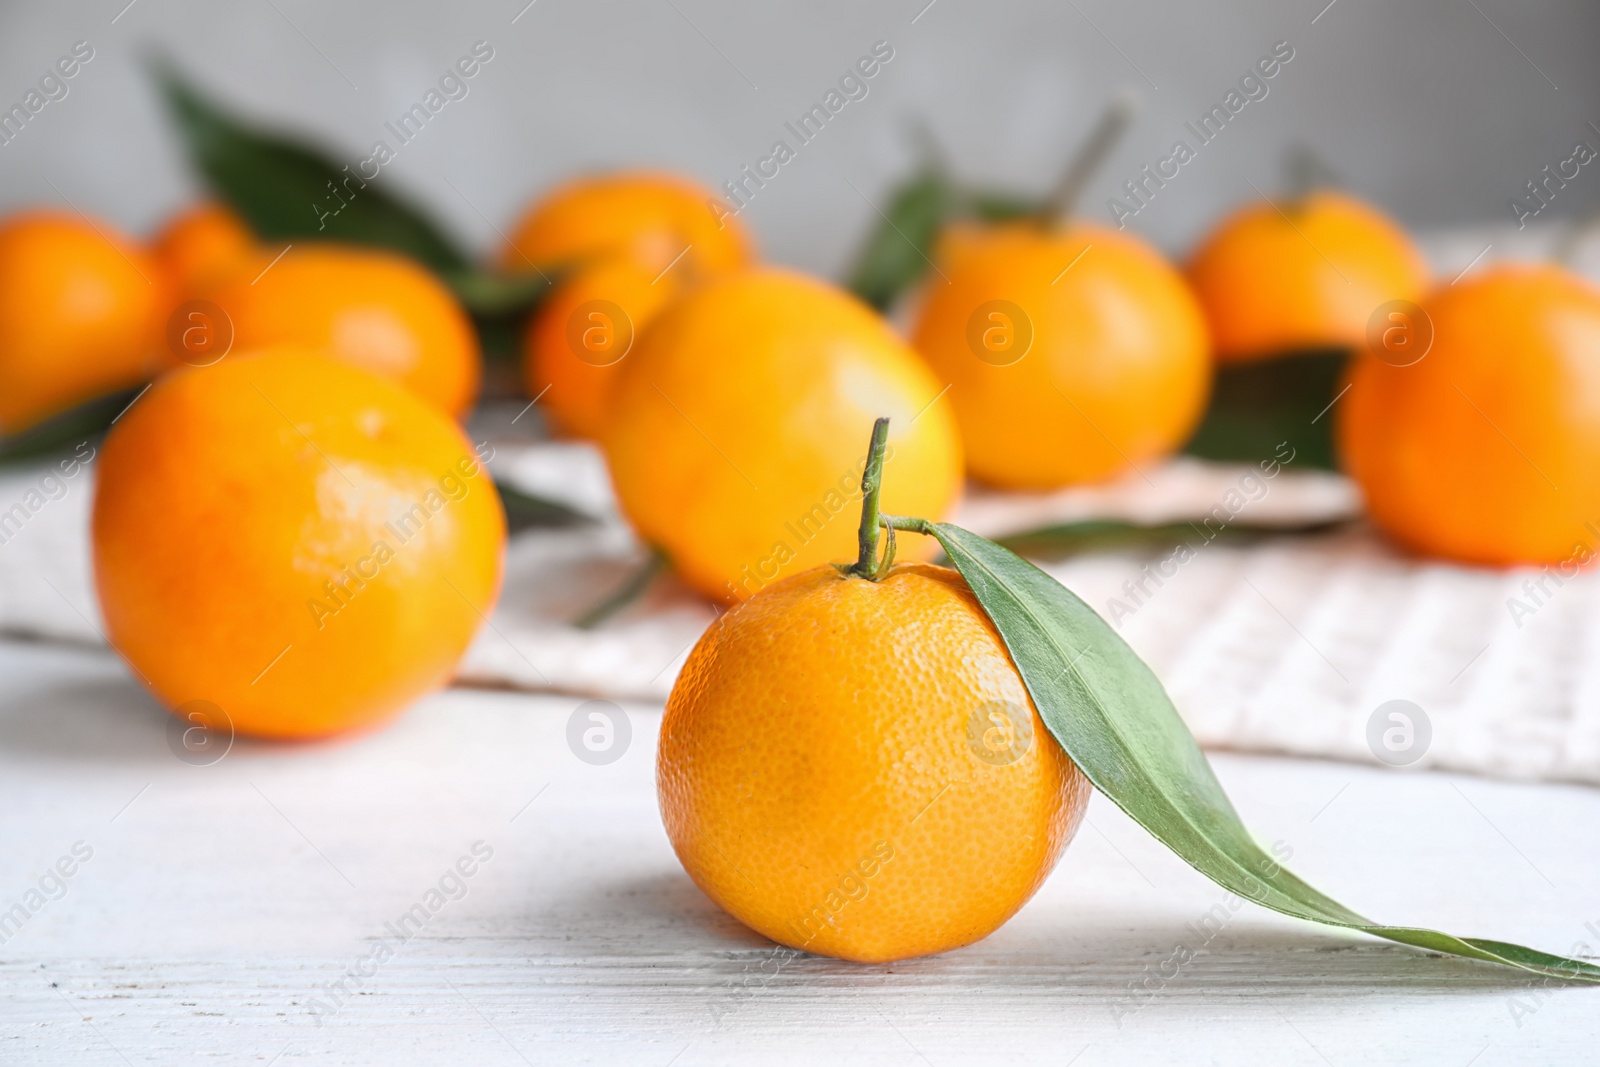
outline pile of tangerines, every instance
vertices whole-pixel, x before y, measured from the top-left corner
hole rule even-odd
[[[668,174],[624,173],[574,181],[533,203],[495,259],[502,273],[539,272],[555,283],[524,331],[524,382],[555,432],[600,443],[625,513],[693,587],[731,604],[810,567],[851,556],[865,432],[877,415],[892,418],[885,511],[939,517],[957,500],[964,474],[1002,488],[1047,489],[1108,479],[1180,449],[1202,415],[1216,367],[1338,346],[1356,351],[1335,410],[1341,454],[1379,525],[1412,549],[1477,564],[1558,563],[1582,553],[1600,516],[1600,291],[1557,265],[1500,266],[1436,285],[1404,232],[1369,206],[1332,191],[1247,207],[1218,225],[1183,271],[1132,234],[1074,219],[950,225],[941,236],[908,341],[868,307],[824,281],[760,263],[738,218],[711,212],[706,190]],[[156,382],[117,422],[103,450],[94,525],[96,575],[109,638],[168,706],[212,700],[248,733],[301,737],[372,723],[444,680],[497,595],[505,524],[491,484],[457,422],[473,408],[482,374],[472,321],[441,280],[396,252],[338,244],[263,245],[228,208],[207,203],[178,215],[147,243],[75,214],[29,211],[0,223],[0,430],[13,434],[100,394]],[[903,557],[926,558],[932,547],[906,534]]]
[[[1109,479],[1179,450],[1201,419],[1217,367],[1342,346],[1356,352],[1335,405],[1340,451],[1378,526],[1417,551],[1482,565],[1587,561],[1600,517],[1600,290],[1556,265],[1501,266],[1436,285],[1407,237],[1376,210],[1330,191],[1245,208],[1219,224],[1182,271],[1134,235],[1071,218],[951,225],[940,237],[907,340],[871,308],[827,282],[759,262],[738,218],[709,210],[707,191],[672,175],[629,173],[576,180],[533,203],[496,256],[496,270],[553,280],[523,334],[524,385],[556,433],[599,442],[625,514],[692,587],[732,605],[692,654],[663,724],[661,796],[669,832],[691,875],[729,910],[780,941],[854,959],[893,959],[981,938],[1024,902],[1057,859],[1083,811],[1086,783],[1031,714],[1017,728],[1036,742],[1002,772],[966,770],[967,706],[1033,708],[996,632],[956,573],[926,564],[933,542],[902,532],[899,565],[870,580],[826,566],[856,554],[865,444],[875,418],[890,417],[882,511],[938,519],[956,503],[965,475],[1005,489],[1042,490]],[[183,213],[145,243],[78,215],[31,211],[0,222],[0,433],[17,434],[92,398],[153,383],[119,415],[100,452],[93,520],[94,571],[108,640],[161,702],[194,723],[280,739],[318,737],[377,723],[447,679],[499,594],[506,525],[484,453],[461,429],[483,378],[473,321],[439,278],[395,252],[337,244],[264,245],[229,209],[209,203]],[[915,823],[958,777],[968,792],[927,817],[935,845],[912,858],[866,838],[863,821]],[[838,916],[847,899],[896,862],[921,889]],[[1024,828],[1025,849],[969,856],[973,824],[997,816]],[[911,746],[892,759],[856,740],[882,733]],[[732,849],[763,873],[763,888],[724,857]]]

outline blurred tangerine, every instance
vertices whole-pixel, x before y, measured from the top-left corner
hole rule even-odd
[[[753,259],[753,244],[738,217],[711,209],[716,200],[711,191],[685,178],[661,172],[631,171],[579,178],[566,183],[534,202],[512,229],[509,242],[499,255],[499,266],[506,271],[553,270],[618,258],[628,258],[655,274],[682,257],[680,265],[696,275],[738,268]]]
[[[1186,440],[1203,411],[1211,374],[1206,330],[1199,308],[1180,275],[1154,250],[1133,236],[1100,226],[1075,221],[1059,229],[1026,223],[954,229],[937,254],[943,276],[929,280],[913,332],[913,343],[945,384],[961,430],[970,472],[983,481],[1010,488],[1051,488],[1106,479],[1176,450]]]
[[[295,244],[274,261],[263,262],[261,272],[237,274],[214,298],[231,320],[236,344],[241,350],[290,343],[320,350],[342,361],[392,379],[454,417],[465,415],[476,399],[481,373],[477,339],[470,319],[452,293],[430,272],[404,255],[384,250],[342,244]]]
[[[1364,342],[1366,326],[1375,308],[1389,300],[1419,300],[1427,281],[1427,265],[1405,232],[1375,208],[1342,192],[1314,191],[1302,198],[1282,203],[1262,202],[1243,207],[1226,218],[1204,240],[1189,264],[1188,275],[1203,307],[1220,363],[1250,362],[1298,350],[1357,347]]]
[[[1364,348],[1351,365],[1348,394],[1337,405],[1337,438],[1342,464],[1361,486],[1373,521],[1400,542],[1420,552],[1480,564],[1584,562],[1600,544],[1600,287],[1552,264],[1497,266],[1428,295],[1418,309],[1376,333],[1381,344]]]
[[[0,222],[0,432],[15,433],[91,398],[140,384],[161,364],[161,326],[168,290],[158,264],[134,242],[102,222],[62,212],[39,210],[20,213]]]

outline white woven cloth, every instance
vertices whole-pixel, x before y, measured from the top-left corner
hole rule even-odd
[[[1390,700],[1408,700],[1421,710],[1432,736],[1414,767],[1433,766],[1513,778],[1600,781],[1600,575],[1584,574],[1535,599],[1523,587],[1538,571],[1470,568],[1404,557],[1359,523],[1330,534],[1206,544],[1179,565],[1168,549],[1088,553],[1043,566],[1108,618],[1153,666],[1201,741],[1208,746],[1377,762],[1368,731],[1376,710]],[[502,601],[460,666],[462,683],[660,701],[716,608],[665,576],[642,601],[595,631],[578,630],[568,623],[625,581],[642,560],[642,550],[618,517],[600,457],[582,444],[501,446],[492,465],[498,476],[530,492],[565,501],[600,520],[596,525],[524,532],[511,540]],[[1350,517],[1359,509],[1353,487],[1336,475],[1285,469],[1269,480],[1246,469],[1182,459],[1108,486],[1039,496],[970,492],[953,521],[990,537],[1093,516],[1152,523],[1195,518],[1230,500],[1242,520],[1280,522]],[[15,470],[0,479],[0,508],[39,505],[0,547],[0,631],[37,638],[102,644],[88,566],[87,528],[93,465],[69,479],[47,479],[45,467]],[[1534,609],[1512,613],[1512,597]]]

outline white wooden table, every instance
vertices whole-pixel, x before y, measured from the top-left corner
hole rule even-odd
[[[1161,966],[1222,894],[1099,798],[1051,881],[1014,921],[983,943],[949,955],[882,967],[782,956],[713,907],[681,872],[660,826],[652,783],[659,707],[627,706],[634,738],[623,758],[601,767],[579,761],[565,743],[566,720],[579,699],[455,689],[425,701],[380,733],[312,747],[236,744],[218,764],[190,766],[168,749],[165,716],[103,652],[0,641],[0,913],[44,882],[51,896],[0,944],[0,1062],[22,1064],[332,1063],[863,1064],[1069,1063],[1474,1064],[1594,1062],[1600,1054],[1600,988],[1543,987],[1515,973],[1321,929],[1251,908],[1238,914],[1175,976]],[[1584,787],[1512,785],[1471,778],[1217,754],[1221,779],[1259,836],[1292,847],[1294,869],[1368,915],[1569,951],[1581,939],[1600,949],[1600,794]],[[473,876],[443,879],[454,898],[427,896],[463,856]],[[423,913],[400,939],[388,928],[419,903]],[[64,856],[72,876],[46,876]],[[326,988],[345,978],[343,1004]]]

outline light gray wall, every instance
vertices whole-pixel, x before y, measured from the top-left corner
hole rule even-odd
[[[1173,251],[1185,250],[1222,209],[1281,184],[1285,146],[1303,140],[1347,178],[1348,185],[1417,227],[1510,220],[1507,203],[1542,166],[1566,158],[1579,138],[1600,148],[1600,71],[1600,6],[1575,0],[1335,0],[1170,2],[1093,0],[894,0],[832,0],[784,5],[713,0],[536,0],[473,0],[463,3],[279,0],[75,0],[47,3],[0,0],[0,103],[9,108],[75,40],[91,41],[96,57],[13,143],[0,147],[0,210],[66,198],[129,229],[145,230],[196,192],[145,75],[142,56],[163,50],[226,103],[320,139],[352,162],[478,38],[496,50],[465,99],[449,104],[379,179],[415,197],[475,247],[486,248],[533,193],[574,170],[645,163],[681,169],[716,184],[767,153],[784,125],[818,100],[875,40],[891,42],[895,58],[757,198],[746,214],[770,257],[831,274],[843,267],[889,185],[914,159],[910,123],[926,122],[962,174],[1027,190],[1043,189],[1114,90],[1133,89],[1144,102],[1139,120],[1093,186],[1085,209],[1105,217],[1105,199],[1143,164],[1153,162],[1275,42],[1287,39],[1296,57],[1130,225]],[[1584,168],[1542,218],[1600,206],[1600,166]]]

